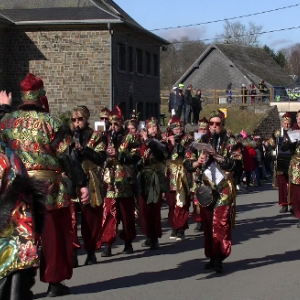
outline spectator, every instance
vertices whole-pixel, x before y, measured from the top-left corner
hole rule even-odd
[[[241,184],[241,179],[243,171],[243,149],[242,138],[238,138],[236,141],[236,143],[232,148],[232,156],[235,162],[235,166],[233,170],[233,175],[234,183],[236,187],[237,190],[239,191],[243,189],[240,184]]]
[[[242,102],[244,105],[247,101],[247,97],[246,96],[248,92],[248,91],[245,84],[242,84],[241,91],[242,98]]]
[[[256,184],[259,186],[261,186],[260,178],[262,177],[263,156],[262,145],[259,141],[258,141],[256,142],[255,143],[255,152],[254,167],[256,180]]]
[[[169,98],[169,109],[170,117],[174,115],[176,112],[176,98],[178,93],[178,89],[176,86],[172,88]]]
[[[268,140],[265,140],[263,144],[264,144],[265,153],[264,160],[264,164],[266,172],[267,177],[271,177],[272,175],[272,169],[273,153],[273,149]]]
[[[185,124],[190,123],[190,113],[192,110],[193,99],[192,94],[192,89],[193,87],[190,83],[185,91],[185,94],[184,98],[185,102],[185,107],[184,122]]]
[[[246,174],[246,182],[247,188],[249,188],[251,179],[251,175],[255,168],[254,161],[255,153],[255,149],[254,151],[253,146],[248,138],[243,143],[243,160],[244,170]]]
[[[269,93],[269,89],[265,83],[263,79],[262,79],[260,83],[259,84],[259,89],[260,93],[264,94],[263,95],[262,100],[262,102],[266,102],[267,100],[267,96]]]
[[[232,90],[231,92],[232,83],[228,84],[226,91],[227,101],[227,103],[231,103],[232,99]]]
[[[184,99],[183,90],[184,84],[179,84],[178,87],[178,92],[176,94],[176,116],[180,119],[181,119],[182,111],[183,113],[185,112],[184,103]]]
[[[202,109],[201,91],[202,90],[198,89],[197,88],[195,96],[193,98],[193,102],[192,106],[193,110],[193,124],[198,124],[199,118],[200,113]]]

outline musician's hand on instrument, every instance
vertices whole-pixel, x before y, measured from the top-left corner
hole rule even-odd
[[[202,165],[206,163],[207,159],[207,154],[206,153],[202,153],[199,157],[197,161],[199,165]]]
[[[110,156],[115,156],[116,152],[114,148],[115,147],[108,147],[106,153],[107,151],[107,155]]]
[[[141,130],[140,133],[141,138],[144,140],[148,139],[147,138],[147,132],[143,130]]]
[[[168,137],[169,142],[170,141],[173,146],[175,145],[175,141],[174,136],[169,136],[171,137]]]
[[[90,192],[88,187],[81,187],[80,190],[80,194],[81,192],[80,198],[81,202],[83,205],[91,203],[90,202]]]

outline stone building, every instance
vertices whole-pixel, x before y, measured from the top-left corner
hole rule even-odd
[[[13,103],[15,107],[18,103],[19,97],[18,84],[28,71],[43,79],[49,101],[51,113],[55,114],[68,110],[77,105],[85,105],[91,109],[91,121],[98,120],[98,114],[100,109],[105,106],[111,108],[115,105],[120,106],[126,119],[132,109],[137,108],[141,115],[141,119],[154,115],[159,116],[160,88],[160,48],[166,46],[168,42],[146,30],[137,23],[125,12],[111,0],[70,0],[66,1],[54,0],[1,0],[0,7],[0,88],[13,92]]]
[[[257,47],[249,47],[237,45],[223,44],[212,44],[202,53],[192,65],[178,80],[175,85],[182,83],[186,85],[191,84],[196,88],[205,89],[209,89],[226,90],[229,83],[232,83],[232,89],[240,89],[243,83],[248,89],[252,82],[258,88],[259,82],[263,79],[268,87],[281,86],[289,86],[295,84],[292,78],[274,61],[272,57],[261,48]]]

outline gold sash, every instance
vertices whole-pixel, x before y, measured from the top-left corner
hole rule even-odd
[[[45,181],[48,180],[61,180],[62,178],[61,173],[57,173],[56,171],[50,170],[32,170],[27,172],[29,176],[29,177],[33,177],[39,180]]]
[[[175,178],[176,184],[176,205],[179,207],[183,207],[186,203],[186,196],[189,190],[188,182],[187,179],[182,162],[182,159],[180,159],[180,163],[178,159],[176,162],[172,161],[167,161],[167,165],[172,165],[176,167],[176,180]]]
[[[231,205],[231,228],[235,228],[235,224],[236,210],[236,191],[234,183],[232,177],[231,173],[227,172],[226,173],[226,180],[228,184],[229,188],[229,195],[227,196],[231,197],[232,200]]]
[[[97,165],[88,160],[84,160],[82,164],[82,167],[84,171],[88,176],[89,174],[89,187],[91,194],[91,199],[90,203],[91,207],[93,207],[100,206],[103,202],[103,198],[100,191],[100,182],[98,177],[96,173],[97,169]]]

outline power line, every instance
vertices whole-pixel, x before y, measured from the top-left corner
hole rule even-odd
[[[236,36],[237,38],[240,37],[250,36],[259,35],[270,33],[278,32],[282,31],[286,31],[291,30],[300,29],[300,26],[296,26],[294,27],[285,28],[279,29],[275,29],[273,30],[260,32],[256,33],[252,33],[241,35]],[[181,41],[170,43],[171,44],[180,44],[196,42],[203,42],[215,40],[220,40],[220,38],[205,38],[207,39],[193,40],[185,41]]]
[[[150,32],[155,31],[166,30],[184,28],[198,26],[203,25],[220,22],[232,20],[237,19],[254,16],[258,15],[265,14],[281,10],[300,6],[300,3],[296,3],[298,4],[295,4],[274,9],[260,12],[249,14],[238,16],[227,18],[217,20],[209,21],[201,23],[185,25],[170,27],[160,28],[149,30]]]

